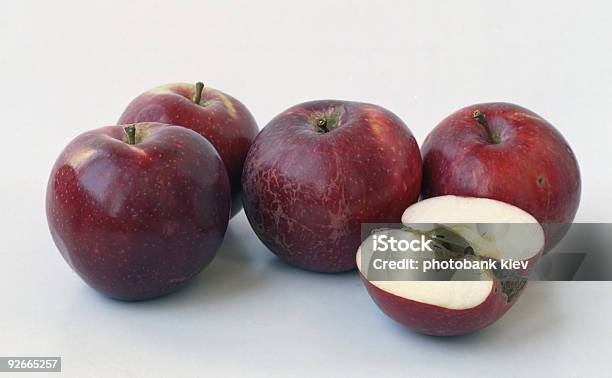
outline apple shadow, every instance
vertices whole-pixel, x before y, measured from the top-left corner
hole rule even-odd
[[[286,262],[282,259],[276,256],[268,261],[268,267],[271,271],[281,273],[288,273],[294,275],[302,275],[307,278],[316,276],[318,278],[329,278],[331,279],[345,277],[351,277],[357,274],[356,269],[343,272],[328,272],[330,273],[312,271],[300,268],[290,264]],[[273,255],[273,253],[266,249],[267,253]]]

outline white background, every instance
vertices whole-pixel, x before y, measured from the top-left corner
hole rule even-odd
[[[128,102],[146,89],[166,82],[199,80],[229,93],[246,103],[262,128],[275,114],[301,101],[328,98],[350,99],[376,103],[396,112],[409,126],[420,141],[445,116],[463,106],[482,101],[510,101],[528,107],[550,121],[565,135],[580,161],[583,189],[578,221],[610,222],[612,175],[610,167],[612,86],[612,3],[588,1],[562,3],[557,1],[468,2],[371,2],[301,0],[257,2],[201,1],[3,2],[0,8],[0,114],[1,118],[0,181],[0,356],[63,355],[65,376],[270,376],[369,376],[522,375],[603,376],[610,373],[612,283],[532,283],[514,308],[494,326],[470,336],[444,339],[420,336],[392,322],[374,306],[355,273],[336,275],[312,274],[283,265],[257,241],[242,213],[232,221],[218,259],[185,290],[159,300],[129,304],[105,299],[83,284],[62,259],[50,239],[44,212],[44,194],[49,171],[59,152],[74,136],[89,129],[114,123]]]

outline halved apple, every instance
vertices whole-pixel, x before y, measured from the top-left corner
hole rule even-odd
[[[543,251],[545,239],[542,227],[533,216],[515,206],[491,199],[451,196],[441,196],[420,201],[406,209],[402,217],[403,229],[377,231],[378,238],[382,234],[413,240],[424,235],[433,240],[434,248],[428,259],[435,260],[463,260],[497,262],[495,269],[484,269],[460,271],[433,271],[425,273],[421,270],[404,270],[400,279],[391,271],[385,276],[371,274],[371,246],[373,235],[366,239],[357,252],[357,265],[369,294],[382,311],[395,320],[419,332],[431,335],[444,336],[467,334],[488,326],[497,320],[514,304],[524,288],[528,274]],[[514,261],[523,262],[523,267],[510,269],[500,267],[504,262]]]

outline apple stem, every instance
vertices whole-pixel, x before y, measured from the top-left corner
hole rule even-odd
[[[124,126],[124,131],[126,135],[127,139],[127,144],[132,145],[136,144],[135,143],[135,137],[136,129],[134,124],[132,124],[125,127]]]
[[[483,112],[479,110],[475,110],[473,113],[473,118],[485,129],[489,143],[495,144],[499,144],[501,142],[498,136],[492,133],[492,132],[487,121]]]
[[[204,84],[201,82],[197,82],[195,85],[195,93],[192,99],[192,100],[195,104],[199,104],[201,100],[203,88],[204,88]]]
[[[327,120],[323,118],[317,120],[317,126],[320,130],[320,132],[325,133],[329,132],[329,130],[327,126]]]

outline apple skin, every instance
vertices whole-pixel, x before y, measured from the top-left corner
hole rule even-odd
[[[360,274],[368,293],[379,308],[392,319],[420,333],[435,336],[457,336],[472,333],[490,325],[499,319],[514,305],[522,292],[513,297],[512,301],[508,302],[500,287],[499,281],[493,281],[493,288],[489,295],[482,303],[475,307],[462,310],[450,309],[407,299],[385,291],[372,284]]]
[[[257,136],[247,156],[243,173],[243,203],[247,217],[256,234],[269,249],[287,263],[307,270],[319,272],[341,272],[356,269],[355,253],[361,242],[361,223],[400,222],[403,211],[418,199],[422,180],[421,158],[417,142],[406,125],[394,114],[376,105],[346,101],[324,100],[304,103],[290,108],[273,119]],[[329,123],[331,132],[323,133],[317,131],[317,122],[322,119]]]
[[[141,300],[156,297],[172,292],[185,284],[211,262],[223,239],[229,220],[231,198],[229,181],[223,163],[212,145],[198,134],[186,128],[155,123],[141,123],[134,126],[142,139],[132,146],[125,142],[125,133],[122,126],[109,126],[83,133],[72,141],[63,151],[53,167],[48,184],[46,198],[47,219],[54,242],[65,259],[87,284],[105,295],[122,300]]]
[[[549,251],[563,238],[576,214],[580,200],[581,182],[578,164],[571,148],[561,134],[549,123],[538,115],[520,106],[508,103],[484,103],[466,107],[448,116],[427,136],[422,147],[423,163],[423,197],[427,198],[449,194],[496,199],[516,206],[532,214],[544,228],[546,239],[545,251]],[[474,110],[480,110],[484,115],[493,133],[501,138],[499,145],[488,142],[486,130],[473,117]]]
[[[213,88],[204,87],[199,105],[192,100],[197,90],[195,84],[176,83],[161,86],[150,90],[135,98],[127,107],[119,119],[118,124],[126,124],[142,122],[157,122],[181,126],[188,128],[195,131],[207,139],[216,149],[224,163],[230,180],[232,192],[232,217],[242,209],[242,203],[240,199],[241,183],[241,176],[244,160],[251,145],[258,132],[258,127],[255,120],[247,108],[239,101],[231,96]]]

